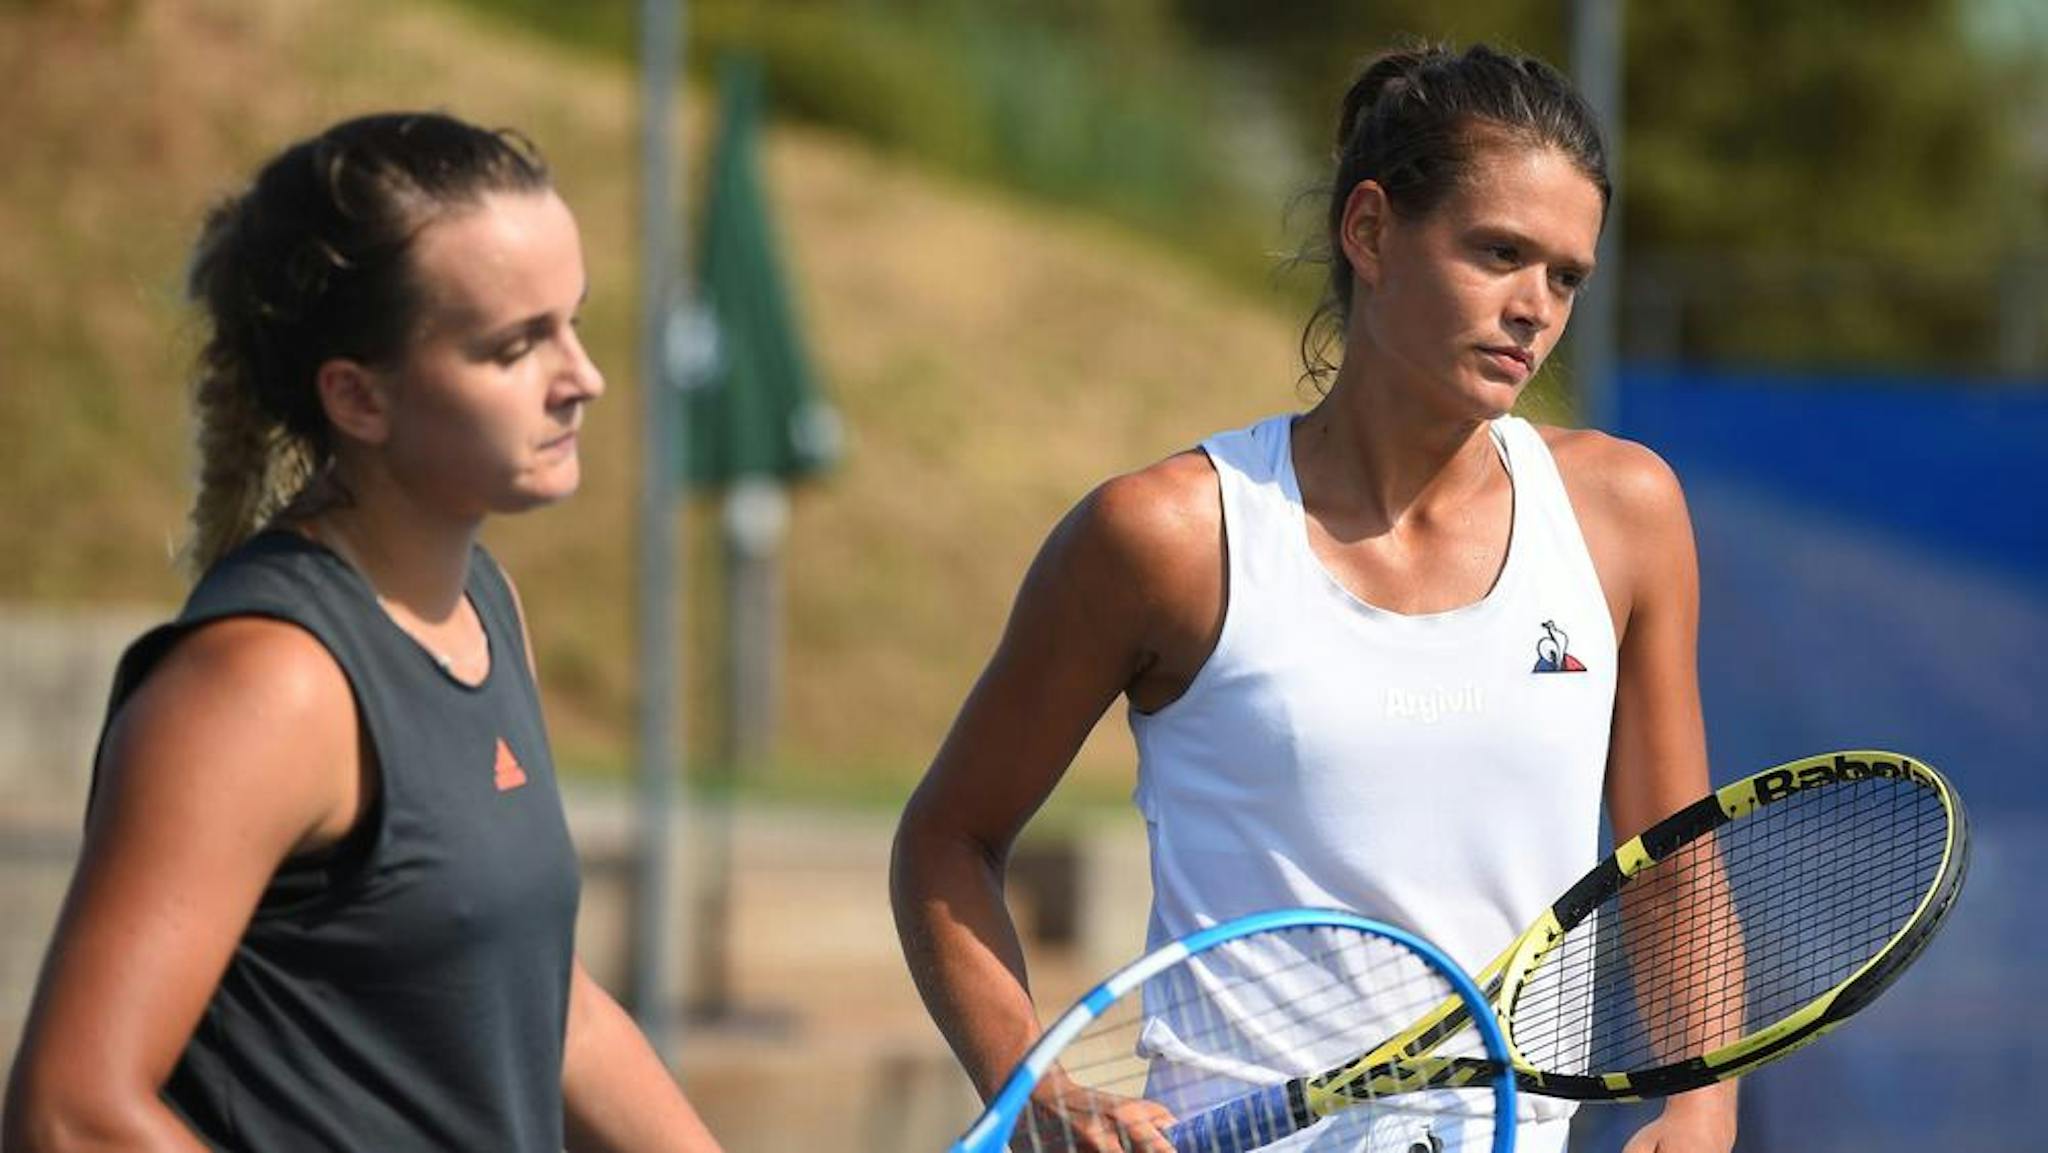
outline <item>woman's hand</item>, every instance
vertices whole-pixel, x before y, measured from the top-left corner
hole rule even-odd
[[[1732,1081],[1669,1098],[1658,1118],[1636,1133],[1624,1148],[1623,1153],[1730,1153],[1734,1145],[1737,1128],[1736,1087]]]
[[[1085,1087],[1055,1067],[1033,1091],[1023,1126],[1032,1134],[1028,1140],[1021,1133],[1011,1146],[1031,1150],[1070,1150],[1074,1153],[1175,1153],[1164,1132],[1176,1122],[1173,1113],[1154,1101],[1109,1093]]]

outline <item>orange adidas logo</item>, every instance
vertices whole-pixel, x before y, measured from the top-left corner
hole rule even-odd
[[[527,776],[504,740],[500,738],[497,743],[494,770],[494,783],[497,790],[503,792],[519,788],[527,783]]]

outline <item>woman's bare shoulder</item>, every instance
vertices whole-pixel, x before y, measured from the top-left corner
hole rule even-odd
[[[99,791],[152,797],[203,792],[246,819],[258,815],[321,840],[320,828],[338,833],[353,815],[359,753],[356,711],[350,684],[335,659],[317,639],[296,625],[261,617],[233,617],[203,625],[174,645],[122,709],[109,733]]]
[[[1643,444],[1594,429],[1537,426],[1552,454],[1581,519],[1591,514],[1618,527],[1633,529],[1652,528],[1685,518],[1683,491],[1676,473],[1656,452]]]
[[[1142,469],[1115,477],[1099,486],[1083,503],[1082,511],[1105,532],[1135,547],[1175,551],[1211,541],[1222,519],[1216,474],[1204,451],[1193,449],[1173,455]]]
[[[335,703],[349,703],[349,685],[338,663],[321,642],[305,629],[282,620],[259,616],[233,616],[201,625],[175,643],[145,684],[144,691],[164,695],[199,694],[261,704],[295,714]]]
[[[1550,448],[1591,557],[1614,612],[1618,635],[1630,633],[1631,623],[1644,608],[1696,597],[1697,559],[1691,519],[1677,475],[1659,455],[1644,445],[1594,430],[1544,428],[1542,432]]]

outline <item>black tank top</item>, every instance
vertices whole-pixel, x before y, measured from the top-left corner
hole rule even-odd
[[[269,531],[245,544],[204,576],[177,621],[143,636],[124,656],[115,679],[109,721],[176,640],[204,623],[237,615],[289,621],[319,639],[346,674],[379,771],[377,798],[347,838],[330,851],[290,859],[275,874],[162,1095],[210,1145],[231,1150],[486,1150],[558,1152],[563,1144],[561,1077],[579,879],[514,602],[502,573],[480,547],[472,555],[466,589],[490,643],[490,670],[482,685],[464,685],[386,615],[368,584],[335,554],[293,533]]]

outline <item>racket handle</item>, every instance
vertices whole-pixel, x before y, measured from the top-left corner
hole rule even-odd
[[[1283,1139],[1313,1121],[1297,1093],[1290,1093],[1291,1086],[1283,1082],[1227,1101],[1168,1129],[1166,1135],[1177,1153],[1248,1153]]]

